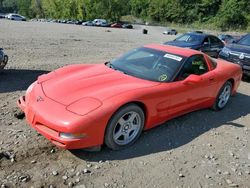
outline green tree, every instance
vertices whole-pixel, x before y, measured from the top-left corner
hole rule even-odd
[[[216,22],[217,26],[221,28],[222,30],[226,30],[230,28],[243,29],[245,29],[247,26],[247,19],[245,16],[244,11],[245,7],[245,3],[244,1],[234,0],[223,0],[222,4],[221,5],[216,18]]]
[[[32,0],[31,3],[30,10],[31,8],[31,15],[32,17],[43,18],[44,16],[44,11],[42,5],[42,0]]]
[[[19,13],[22,15],[29,17],[30,17],[31,13],[30,7],[31,5],[31,0],[17,0],[17,4],[18,12]]]

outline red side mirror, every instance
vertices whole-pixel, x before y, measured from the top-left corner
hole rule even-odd
[[[201,76],[192,74],[190,75],[184,80],[183,81],[184,84],[191,85],[197,83],[198,83],[202,80]]]

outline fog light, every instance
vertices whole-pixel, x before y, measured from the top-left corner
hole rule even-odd
[[[69,139],[78,139],[86,137],[86,134],[80,133],[60,133],[60,137],[62,138]]]

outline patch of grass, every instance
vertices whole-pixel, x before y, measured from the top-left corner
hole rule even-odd
[[[202,31],[208,33],[212,33],[216,35],[223,32],[224,33],[230,33],[237,34],[241,35],[247,32],[250,32],[250,26],[245,30],[240,28],[234,29],[236,28],[230,28],[227,30],[222,30],[221,28],[217,27],[215,23],[210,21],[201,23],[202,22],[196,22],[189,24],[183,24],[167,22],[156,22],[149,19],[145,19],[148,21],[144,21],[143,19],[137,18],[131,15],[125,15],[127,16],[122,16],[121,21],[128,22],[136,24],[144,24],[148,23],[148,25],[157,26],[162,26],[168,28],[173,28],[177,30],[178,30],[179,33],[183,33],[191,31],[195,31],[197,30]]]

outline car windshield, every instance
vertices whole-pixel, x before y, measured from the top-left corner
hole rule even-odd
[[[203,38],[204,37],[200,35],[188,34],[184,34],[180,36],[175,39],[175,41],[180,41],[193,43],[194,42],[202,42]]]
[[[247,35],[240,40],[239,40],[238,44],[243,45],[245,45],[250,46],[250,34],[248,35]]]
[[[181,56],[174,54],[149,48],[142,48],[136,49],[106,64],[109,67],[122,72],[129,75],[143,79],[152,81],[163,82],[171,82],[178,71],[181,65],[185,58]]]

